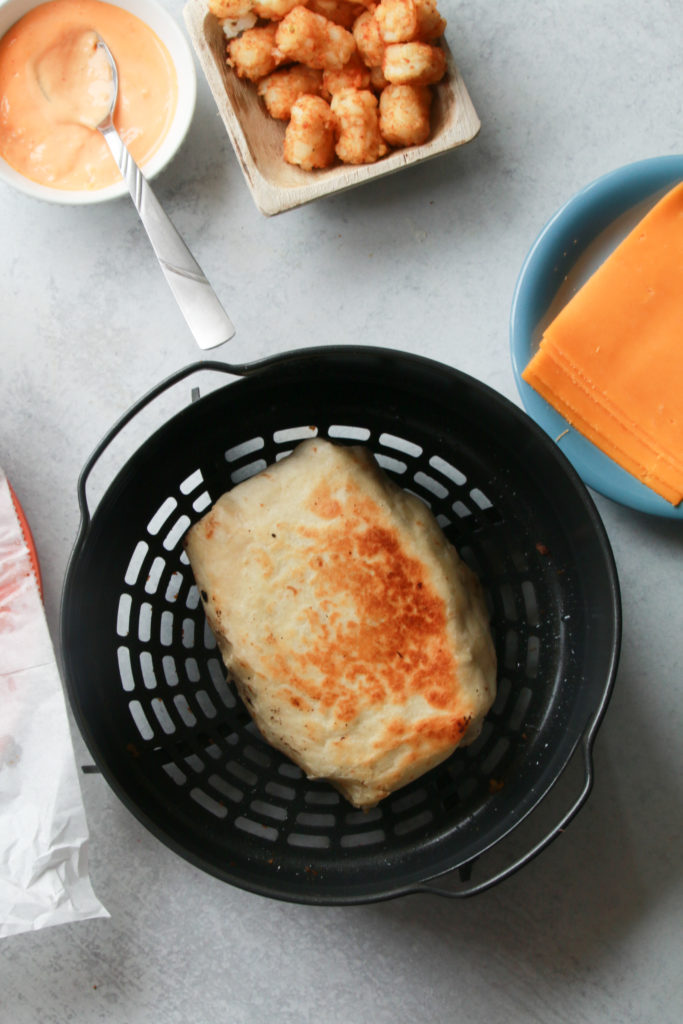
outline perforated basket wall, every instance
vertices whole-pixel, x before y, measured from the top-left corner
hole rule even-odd
[[[616,585],[609,547],[590,499],[564,459],[526,416],[488,388],[435,363],[373,350],[333,349],[287,357],[188,406],[149,439],[118,474],[99,505],[71,563],[64,592],[62,641],[67,687],[79,725],[98,765],[125,803],[164,842],[202,868],[230,882],[266,895],[306,902],[351,902],[396,896],[478,856],[512,829],[551,788],[589,724],[601,713],[611,681],[617,637],[614,606]],[[479,739],[435,770],[366,813],[355,811],[329,784],[308,781],[299,769],[262,740],[225,673],[181,544],[186,530],[222,492],[287,455],[299,440],[315,435],[369,447],[389,474],[428,503],[464,559],[478,572],[486,590],[499,661],[498,696]]]

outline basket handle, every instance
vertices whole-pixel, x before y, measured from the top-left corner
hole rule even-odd
[[[181,368],[155,386],[130,407],[111,428],[94,450],[83,467],[79,476],[77,486],[78,501],[81,518],[81,525],[77,545],[89,527],[91,516],[87,501],[86,488],[88,478],[99,459],[123,428],[140,412],[157,397],[185,378],[201,371],[213,371],[236,377],[245,377],[276,366],[285,366],[301,358],[301,350],[291,350],[246,363],[226,363],[213,360],[200,360]],[[327,350],[327,345],[306,350],[311,355]]]
[[[114,424],[93,451],[80,472],[77,484],[77,493],[81,519],[79,534],[76,544],[77,548],[90,525],[91,513],[88,504],[86,490],[88,478],[100,458],[112,442],[128,423],[156,398],[185,378],[197,372],[206,370],[215,371],[235,376],[236,367],[217,361],[204,360],[192,363],[175,372],[155,386],[131,406]]]
[[[457,889],[450,889],[437,884],[426,882],[410,888],[410,894],[430,894],[454,899],[473,896],[484,892],[510,877],[537,857],[568,825],[586,801],[591,791],[594,779],[593,756],[593,749],[595,738],[602,716],[602,707],[598,712],[584,735],[582,746],[584,777],[580,792],[556,824],[527,851],[514,860],[511,864],[478,882],[470,881],[471,870],[477,858],[441,877],[445,878],[458,873],[462,883]]]

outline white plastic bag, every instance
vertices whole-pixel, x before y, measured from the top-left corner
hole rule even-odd
[[[109,915],[93,893],[87,865],[88,834],[62,688],[27,540],[22,530],[6,478],[0,468],[0,938],[48,926]]]

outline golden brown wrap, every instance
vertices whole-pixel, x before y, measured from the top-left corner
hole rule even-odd
[[[367,450],[314,439],[304,442],[287,458],[232,489],[187,533],[186,548],[208,618],[225,663],[264,738],[298,764],[310,778],[329,779],[354,806],[368,808],[447,758],[459,744],[474,740],[495,697],[496,659],[479,581],[447,541],[427,505],[392,482]]]

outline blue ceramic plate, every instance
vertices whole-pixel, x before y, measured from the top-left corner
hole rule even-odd
[[[626,506],[655,515],[683,519],[683,503],[674,507],[620,467],[580,434],[522,379],[521,373],[538,347],[543,330],[560,309],[649,209],[666,191],[683,178],[683,154],[642,160],[606,174],[585,187],[559,209],[542,230],[527,256],[518,279],[512,303],[510,330],[513,370],[520,395],[526,411],[558,444],[587,485],[602,494]]]

